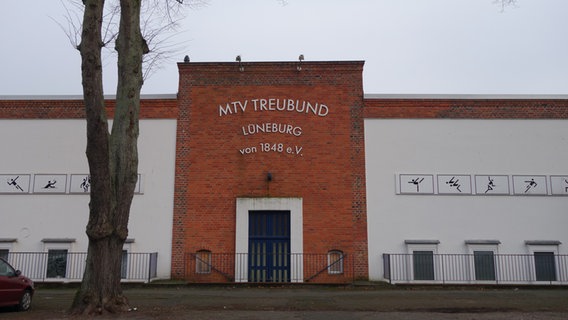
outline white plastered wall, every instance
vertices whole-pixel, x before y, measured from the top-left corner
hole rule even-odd
[[[499,253],[529,253],[529,247],[525,244],[526,240],[560,241],[559,254],[568,254],[568,212],[568,196],[535,196],[437,195],[407,195],[395,194],[395,174],[472,175],[480,174],[501,175],[568,175],[568,120],[440,120],[404,119],[367,119],[365,125],[367,202],[370,280],[379,280],[383,278],[382,253],[407,253],[405,240],[438,241],[437,253],[469,253],[466,240],[499,240]]]
[[[127,245],[132,252],[158,252],[158,278],[170,278],[175,158],[176,120],[140,120],[139,155],[139,171],[142,176],[142,193],[134,196],[130,217],[128,238],[134,240]],[[0,120],[0,148],[2,156],[0,163],[0,174],[30,174],[33,180],[34,174],[65,174],[69,180],[71,174],[84,174],[89,172],[85,153],[86,141],[85,120]],[[0,194],[0,239],[17,239],[9,244],[10,251],[23,252],[42,252],[46,248],[43,239],[75,239],[70,244],[72,252],[86,252],[88,243],[85,232],[88,216],[88,194],[7,194]]]

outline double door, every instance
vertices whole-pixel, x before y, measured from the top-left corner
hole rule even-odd
[[[249,229],[248,282],[290,282],[290,211],[282,210],[251,210],[249,213]]]

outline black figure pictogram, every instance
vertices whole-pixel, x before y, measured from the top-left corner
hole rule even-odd
[[[24,191],[21,187],[17,182],[16,180],[20,177],[18,175],[16,178],[10,179],[7,181],[8,185],[14,186],[17,189],[23,192]]]
[[[425,179],[423,178],[418,178],[414,179],[410,179],[412,180],[407,182],[415,185],[417,189],[416,191],[419,192],[419,187],[420,183]]]

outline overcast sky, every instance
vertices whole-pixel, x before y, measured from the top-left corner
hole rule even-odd
[[[169,94],[177,92],[178,78],[176,62],[181,61],[186,54],[198,62],[233,61],[239,53],[244,61],[296,61],[300,53],[304,54],[306,61],[364,60],[364,89],[366,94],[568,94],[568,0],[518,0],[518,5],[504,11],[491,0],[289,0],[284,5],[278,0],[209,0],[208,5],[188,11],[175,40],[181,49],[175,60],[165,62],[145,83],[142,92],[146,94]],[[0,22],[0,36],[3,44],[0,53],[0,95],[48,95],[81,94],[80,54],[72,47],[66,34],[55,21],[65,22],[65,11],[59,0],[2,1],[2,18]],[[108,58],[105,62],[105,94],[114,94],[116,85],[114,61]]]

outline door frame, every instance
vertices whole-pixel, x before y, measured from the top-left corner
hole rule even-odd
[[[302,208],[303,202],[302,198],[236,198],[236,210],[235,273],[235,282],[248,282],[248,258],[249,235],[249,211],[253,210],[280,211],[278,210],[290,211],[290,238],[291,266],[294,266],[291,271],[290,282],[303,282],[303,212]]]

